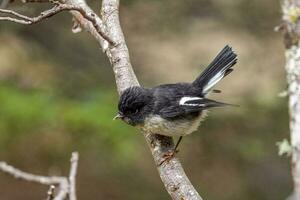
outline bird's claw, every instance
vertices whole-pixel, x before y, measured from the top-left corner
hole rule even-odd
[[[160,167],[163,163],[168,162],[180,151],[176,149],[177,150],[173,150],[169,151],[163,155],[163,159],[159,164]]]

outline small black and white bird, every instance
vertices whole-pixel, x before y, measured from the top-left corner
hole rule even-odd
[[[212,89],[220,80],[233,71],[232,67],[237,63],[237,56],[232,50],[232,48],[226,45],[204,71],[191,83],[181,83],[160,85],[152,88],[135,87],[131,87],[125,90],[121,95],[118,106],[118,114],[114,119],[119,118],[130,125],[140,127],[142,130],[153,133],[168,136],[180,136],[173,152],[175,152],[183,136],[187,135],[197,130],[201,120],[205,115],[205,111],[210,108],[224,106],[228,104],[205,98],[209,92],[220,92]]]

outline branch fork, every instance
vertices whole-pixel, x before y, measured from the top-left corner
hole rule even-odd
[[[49,185],[50,187],[49,191],[47,193],[48,199],[51,200],[65,200],[68,194],[70,198],[70,200],[76,200],[76,195],[75,190],[76,184],[75,180],[76,178],[78,162],[78,158],[79,156],[77,152],[73,152],[71,158],[71,168],[69,177],[47,176],[43,176],[31,174],[20,170],[6,163],[7,162],[0,161],[0,171],[1,171],[13,176],[14,178],[23,180],[25,181],[38,183],[44,185]],[[56,186],[58,186],[58,191],[56,196],[54,196],[55,185]]]
[[[55,15],[63,11],[75,11],[79,12],[82,16],[83,17],[93,25],[98,34],[112,46],[116,46],[116,44],[107,34],[106,28],[102,21],[91,9],[87,10],[83,7],[79,5],[73,4],[68,4],[60,2],[61,1],[59,1],[53,0],[48,2],[51,3],[55,5],[51,8],[40,13],[38,16],[34,17],[29,17],[12,10],[4,9],[0,9],[0,13],[4,14],[8,14],[8,16],[0,16],[0,20],[5,21],[9,21],[17,23],[26,25],[30,25],[38,23]],[[30,1],[33,2],[41,2],[39,1]]]
[[[12,15],[14,17],[5,16],[0,18],[0,20],[4,20],[24,24],[32,24],[37,23],[58,13],[64,11],[70,11],[76,24],[73,27],[73,32],[79,31],[82,29],[87,31],[94,37],[101,47],[103,51],[108,57],[113,68],[117,86],[118,93],[121,94],[126,88],[140,85],[136,77],[131,64],[128,50],[120,24],[119,15],[119,0],[102,0],[101,18],[90,8],[84,0],[64,0],[64,2],[56,2],[54,7],[40,14],[39,16],[32,18],[25,16],[10,10],[1,9],[0,13]],[[161,161],[165,159],[164,156],[166,152],[173,150],[174,146],[172,138],[160,135],[143,132],[145,138],[149,146],[162,181],[166,189],[172,198],[174,200],[202,200],[202,199],[189,180],[184,171],[179,160],[175,156],[168,161],[160,165]],[[33,1],[44,1],[42,0],[26,0],[26,2]]]

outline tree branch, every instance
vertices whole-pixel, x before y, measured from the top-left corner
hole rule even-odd
[[[69,183],[70,187],[69,192],[69,199],[72,200],[76,200],[76,177],[78,164],[79,156],[77,152],[73,152],[72,155],[70,162],[71,160],[71,167],[69,177]]]
[[[300,199],[300,45],[299,41],[300,37],[300,0],[283,0],[282,3],[283,19],[283,23],[279,26],[278,30],[282,30],[284,35],[284,42],[286,49],[285,55],[286,59],[286,63],[285,67],[287,75],[288,88],[289,102],[290,126],[290,134],[292,150],[292,174],[294,185],[294,189],[293,193],[289,198],[289,200],[296,200]]]
[[[50,188],[47,195],[49,200],[64,200],[67,196],[68,193],[70,196],[70,200],[76,200],[75,187],[75,179],[77,171],[78,161],[78,157],[79,157],[77,152],[73,152],[75,153],[72,153],[71,162],[71,166],[69,180],[65,177],[52,176],[50,177],[31,174],[20,170],[2,161],[0,163],[0,171],[2,171],[8,174],[13,176],[14,178],[19,179],[30,182],[33,182],[45,185],[50,185]],[[55,189],[54,185],[58,185],[59,189],[58,193],[55,198],[54,196],[54,189]]]
[[[30,25],[38,23],[55,15],[63,11],[77,11],[82,17],[90,22],[94,27],[97,33],[98,34],[111,45],[115,47],[116,44],[111,38],[107,36],[106,31],[101,19],[91,10],[87,11],[81,7],[76,5],[77,4],[63,4],[59,2],[55,2],[55,6],[48,10],[44,11],[39,15],[35,17],[29,17],[16,12],[11,10],[4,9],[0,9],[0,13],[2,13],[12,15],[12,17],[6,16],[0,16],[0,20],[5,21],[9,21],[26,25]]]
[[[84,29],[93,35],[100,45],[108,57],[112,65],[117,85],[118,93],[121,94],[126,88],[139,85],[131,64],[128,50],[120,24],[119,17],[119,0],[103,0],[102,3],[102,11],[101,9],[102,20],[94,13],[84,0],[65,0],[64,5],[67,5],[66,8],[75,8],[73,9],[69,9],[76,21],[76,25],[80,24],[81,28]],[[149,146],[158,170],[158,171],[167,191],[174,200],[202,200],[202,199],[189,180],[184,171],[179,160],[175,157],[160,165],[166,153],[173,150],[174,146],[172,138],[155,134],[147,133],[143,133]],[[25,19],[21,18],[21,20],[30,21]]]
[[[118,46],[110,48],[111,57],[111,61],[113,68],[116,80],[118,91],[120,95],[126,88],[139,85],[131,64],[128,49],[124,37],[120,24],[119,19],[119,0],[103,0],[102,3],[102,11],[101,9],[102,18],[106,25],[109,36],[113,38],[117,42]]]
[[[164,155],[169,151],[173,151],[174,145],[172,138],[164,136],[148,133],[143,133],[149,146],[161,178],[168,192],[174,200],[180,200],[184,199],[193,200],[200,200],[202,199],[189,180],[184,171],[179,160],[175,157],[168,162],[164,162],[161,166],[160,164],[164,159]],[[119,20],[119,0],[102,0],[102,18],[106,25],[109,36],[113,38],[118,44],[116,47],[110,48],[112,58],[112,62],[119,94],[127,88],[134,86],[139,85],[131,65],[128,51]]]

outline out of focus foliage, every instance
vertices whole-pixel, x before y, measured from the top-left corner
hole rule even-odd
[[[240,105],[239,108],[214,109],[197,132],[183,140],[179,154],[187,173],[195,186],[205,199],[214,199],[273,200],[286,198],[291,190],[288,159],[278,157],[276,142],[288,137],[288,117],[286,99],[278,98],[277,94],[286,88],[283,67],[283,48],[280,35],[273,32],[273,27],[280,23],[279,2],[268,0],[255,1],[237,0],[224,1],[218,0],[166,0],[160,1],[129,0],[121,2],[121,20],[129,47],[134,68],[142,84],[148,86],[171,82],[189,81],[195,78],[221,48],[227,44],[233,46],[240,58],[234,72],[217,87],[224,92],[213,96],[213,98]],[[34,173],[56,175],[67,174],[69,166],[68,160],[72,151],[78,150],[81,156],[80,161],[78,183],[78,199],[169,199],[162,185],[143,137],[137,130],[119,121],[111,121],[117,109],[117,97],[112,69],[93,38],[86,33],[72,34],[70,30],[72,25],[70,14],[64,13],[38,25],[24,26],[4,22],[0,22],[0,160],[5,160],[17,167]],[[0,174],[0,199],[44,199],[47,188],[17,181],[8,176]],[[12,3],[9,8],[31,15],[46,7],[32,4],[25,6],[19,3]],[[99,1],[89,1],[93,8],[99,11]]]
[[[134,153],[133,149],[129,148],[134,144],[130,144],[132,134],[129,134],[129,127],[122,128],[112,121],[112,117],[115,113],[115,109],[111,103],[117,98],[111,92],[103,91],[95,91],[93,96],[87,98],[83,101],[76,101],[51,95],[41,91],[29,90],[26,91],[3,85],[0,89],[0,101],[2,106],[0,118],[1,136],[0,141],[2,142],[1,147],[5,147],[10,144],[15,137],[26,135],[36,132],[45,131],[50,132],[59,129],[75,135],[78,140],[78,144],[83,146],[86,144],[82,141],[87,137],[91,137],[98,138],[97,134],[101,134],[101,138],[106,140],[108,147],[121,153],[121,157]]]

